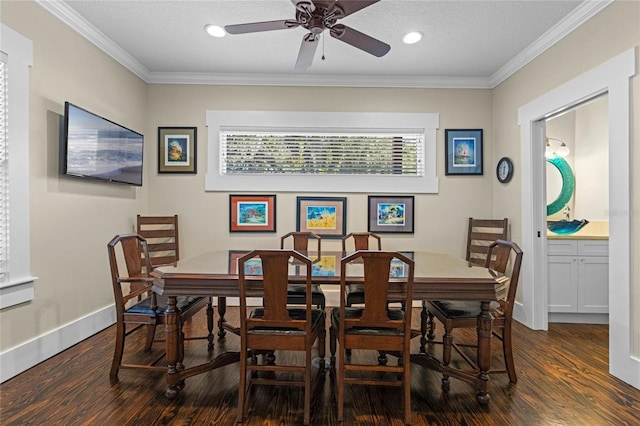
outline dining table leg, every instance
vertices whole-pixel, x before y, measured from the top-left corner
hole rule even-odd
[[[224,325],[226,321],[225,317],[226,311],[226,297],[218,297],[218,304],[217,302],[219,319],[218,322],[218,338],[221,339],[225,337],[226,333]]]
[[[181,354],[180,321],[176,305],[177,301],[175,296],[168,296],[167,301],[167,307],[165,311],[165,336],[166,354],[167,367],[166,378],[167,386],[165,393],[167,398],[172,399],[176,397],[180,391],[181,387],[180,383],[181,381],[179,373],[179,363],[182,363]]]
[[[477,329],[478,339],[477,362],[478,370],[476,386],[477,386],[477,401],[484,405],[489,404],[490,396],[488,392],[489,386],[489,373],[491,362],[491,348],[492,326],[492,317],[490,311],[490,301],[481,301],[481,311],[478,317],[478,322]]]

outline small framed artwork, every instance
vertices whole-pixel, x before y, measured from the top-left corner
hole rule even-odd
[[[197,157],[196,153],[197,147],[197,127],[158,127],[158,173],[178,173],[197,174]]]
[[[229,274],[233,275],[237,275],[239,273],[238,268],[238,260],[247,253],[251,250],[229,250]]]
[[[461,129],[455,130],[451,129],[445,129],[446,159],[445,175],[483,175],[483,129],[476,129],[467,130]]]
[[[239,195],[231,194],[229,197],[229,204],[230,232],[276,232],[275,218],[276,216],[276,195]]]
[[[378,233],[414,233],[414,196],[368,196],[368,231]]]
[[[346,210],[347,197],[297,197],[297,232],[312,232],[323,238],[341,238],[346,235]]]

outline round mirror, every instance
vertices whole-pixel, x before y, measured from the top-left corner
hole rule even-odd
[[[547,162],[553,165],[558,172],[559,172],[561,183],[559,192],[552,191],[553,187],[559,187],[548,182],[558,178],[554,178],[554,173],[549,173],[547,176],[548,181],[547,190],[547,199],[551,198],[556,192],[558,194],[554,201],[547,205],[547,217],[561,211],[570,200],[574,192],[575,186],[575,179],[571,168],[564,158],[558,157],[547,158]]]

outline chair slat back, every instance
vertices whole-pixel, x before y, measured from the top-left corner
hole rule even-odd
[[[342,251],[345,252],[347,251],[347,244],[350,239],[354,240],[353,241],[354,251],[363,250],[370,250],[370,241],[373,240],[377,243],[377,249],[380,250],[382,249],[381,244],[381,240],[380,236],[374,233],[368,232],[355,232],[349,234],[342,238]]]
[[[406,330],[407,315],[410,328],[410,312],[406,313],[404,320],[390,320],[387,313],[387,305],[390,287],[392,280],[390,276],[392,259],[397,259],[405,264],[408,269],[405,290],[405,302],[411,307],[414,272],[414,261],[399,253],[393,252],[361,250],[344,257],[341,261],[341,318],[344,318],[343,322],[345,330],[356,327],[369,327],[392,328],[399,330]],[[346,268],[350,262],[363,262],[363,280],[365,301],[361,318],[345,318]]]
[[[147,240],[148,250],[152,267],[175,264],[180,259],[179,244],[178,215],[168,216],[145,216],[137,215],[137,233]]]
[[[293,243],[293,249],[299,252],[303,253],[307,253],[309,249],[309,244],[311,239],[318,241],[317,242],[317,252],[320,253],[321,251],[321,237],[316,234],[312,232],[289,232],[281,237],[281,243],[280,248],[284,249],[288,238],[292,237]]]
[[[489,245],[499,239],[506,240],[508,231],[508,219],[481,219],[469,218],[467,238],[466,260],[471,263],[483,266],[485,265],[488,252]]]

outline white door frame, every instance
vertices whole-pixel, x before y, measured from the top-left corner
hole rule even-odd
[[[636,49],[630,49],[518,109],[518,119],[521,130],[522,154],[522,250],[529,254],[523,263],[521,272],[522,300],[513,316],[531,328],[544,330],[548,329],[547,287],[545,193],[544,149],[545,119],[557,113],[604,93],[608,93],[609,137],[609,254],[609,373],[640,389],[640,359],[633,354],[631,305],[632,301],[631,282],[632,255],[631,234],[632,207],[631,190],[631,143],[630,78],[636,74]]]

